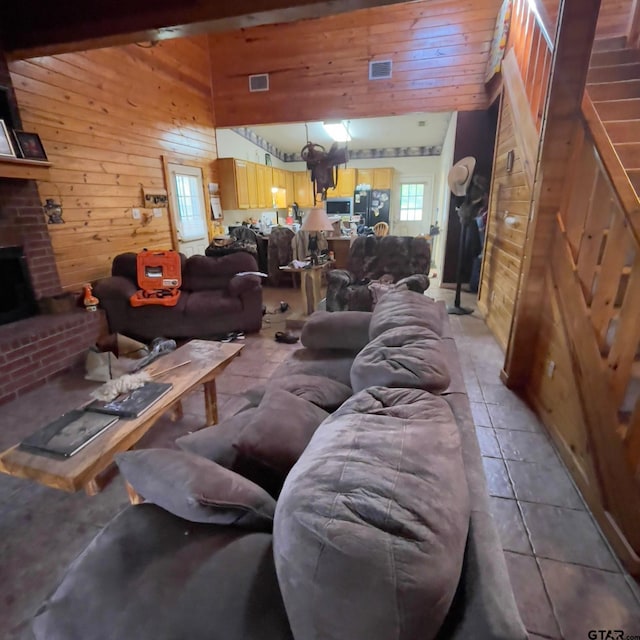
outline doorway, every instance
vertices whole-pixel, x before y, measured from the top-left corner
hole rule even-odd
[[[415,237],[419,235],[428,235],[430,227],[432,214],[434,176],[430,175],[417,178],[408,178],[399,185],[399,206],[393,208],[392,221],[392,235]]]
[[[209,243],[207,219],[207,210],[204,195],[204,184],[202,170],[198,167],[184,165],[173,163],[168,163],[167,168],[172,214],[178,242],[178,250],[188,257],[196,254],[203,255]]]

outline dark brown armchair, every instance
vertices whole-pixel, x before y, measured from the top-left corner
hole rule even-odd
[[[326,302],[326,311],[341,311],[346,310],[369,311],[373,308],[373,296],[369,284],[384,278],[398,285],[403,284],[408,288],[422,293],[429,287],[428,275],[431,261],[430,245],[425,237],[387,236],[383,237],[369,236],[359,236],[353,243],[350,249],[347,270],[336,269],[328,273],[328,284]]]

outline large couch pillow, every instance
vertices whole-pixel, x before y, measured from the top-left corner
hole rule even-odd
[[[356,394],[320,426],[300,459],[288,475],[277,504],[274,525],[274,557],[283,598],[295,640],[339,639],[396,640],[429,640],[435,637],[446,615],[459,583],[469,521],[470,508],[457,424],[447,403],[441,398],[419,390],[375,388]]]
[[[441,306],[433,300],[422,294],[408,290],[393,290],[384,295],[376,306],[374,310],[369,328],[369,336],[371,341],[388,330],[402,327],[415,326],[429,329],[438,335],[442,334],[443,326]]]
[[[176,445],[181,449],[216,463],[228,469],[232,469],[237,459],[238,453],[233,444],[239,433],[249,421],[256,412],[258,408],[249,408],[229,418],[223,420],[218,424],[199,430],[176,439]]]
[[[433,331],[414,326],[408,326],[388,330],[376,337],[356,356],[351,369],[351,385],[355,393],[372,386],[415,388],[437,393],[445,391],[450,383],[450,379],[440,339]]]
[[[316,311],[307,319],[302,330],[300,338],[302,345],[310,349],[331,349],[344,350],[356,352],[362,349],[369,342],[369,326],[372,314],[368,312],[356,311],[342,311],[338,312]]]
[[[271,379],[294,377],[303,374],[331,378],[343,384],[350,386],[350,373],[355,354],[351,352],[332,350],[297,349],[273,372]]]
[[[252,418],[239,433],[234,445],[243,456],[256,460],[270,468],[286,474],[296,462],[306,447],[318,426],[329,414],[314,404],[287,391],[271,388],[267,392]]]
[[[312,375],[301,374],[285,378],[278,378],[267,384],[267,388],[273,390],[278,389],[289,392],[329,412],[334,411],[353,394],[351,387],[327,377]]]
[[[143,449],[117,454],[115,458],[119,468],[126,480],[145,500],[159,506],[177,516],[193,522],[237,526],[259,530],[270,530],[275,506],[273,498],[257,485],[237,474],[215,463],[188,452],[165,449]]]

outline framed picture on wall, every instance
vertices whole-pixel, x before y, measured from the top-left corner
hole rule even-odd
[[[9,157],[16,157],[16,153],[13,147],[9,133],[4,121],[5,120],[0,120],[0,156]]]
[[[38,134],[15,130],[14,133],[18,149],[22,157],[26,159],[41,160],[46,161],[47,157],[43,146]]]

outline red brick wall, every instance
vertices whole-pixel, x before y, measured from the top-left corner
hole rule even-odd
[[[35,295],[37,299],[58,294],[61,290],[60,282],[55,262],[45,216],[41,204],[36,182],[31,180],[17,180],[0,178],[0,246],[23,246],[29,269]],[[0,85],[11,87],[11,82],[4,55],[0,49]],[[12,91],[12,99],[17,113],[17,105]]]
[[[0,327],[0,405],[14,399],[20,395],[45,383],[60,372],[84,363],[88,348],[95,344],[104,322],[103,312],[90,313],[82,309],[70,314],[56,315],[43,315]]]

